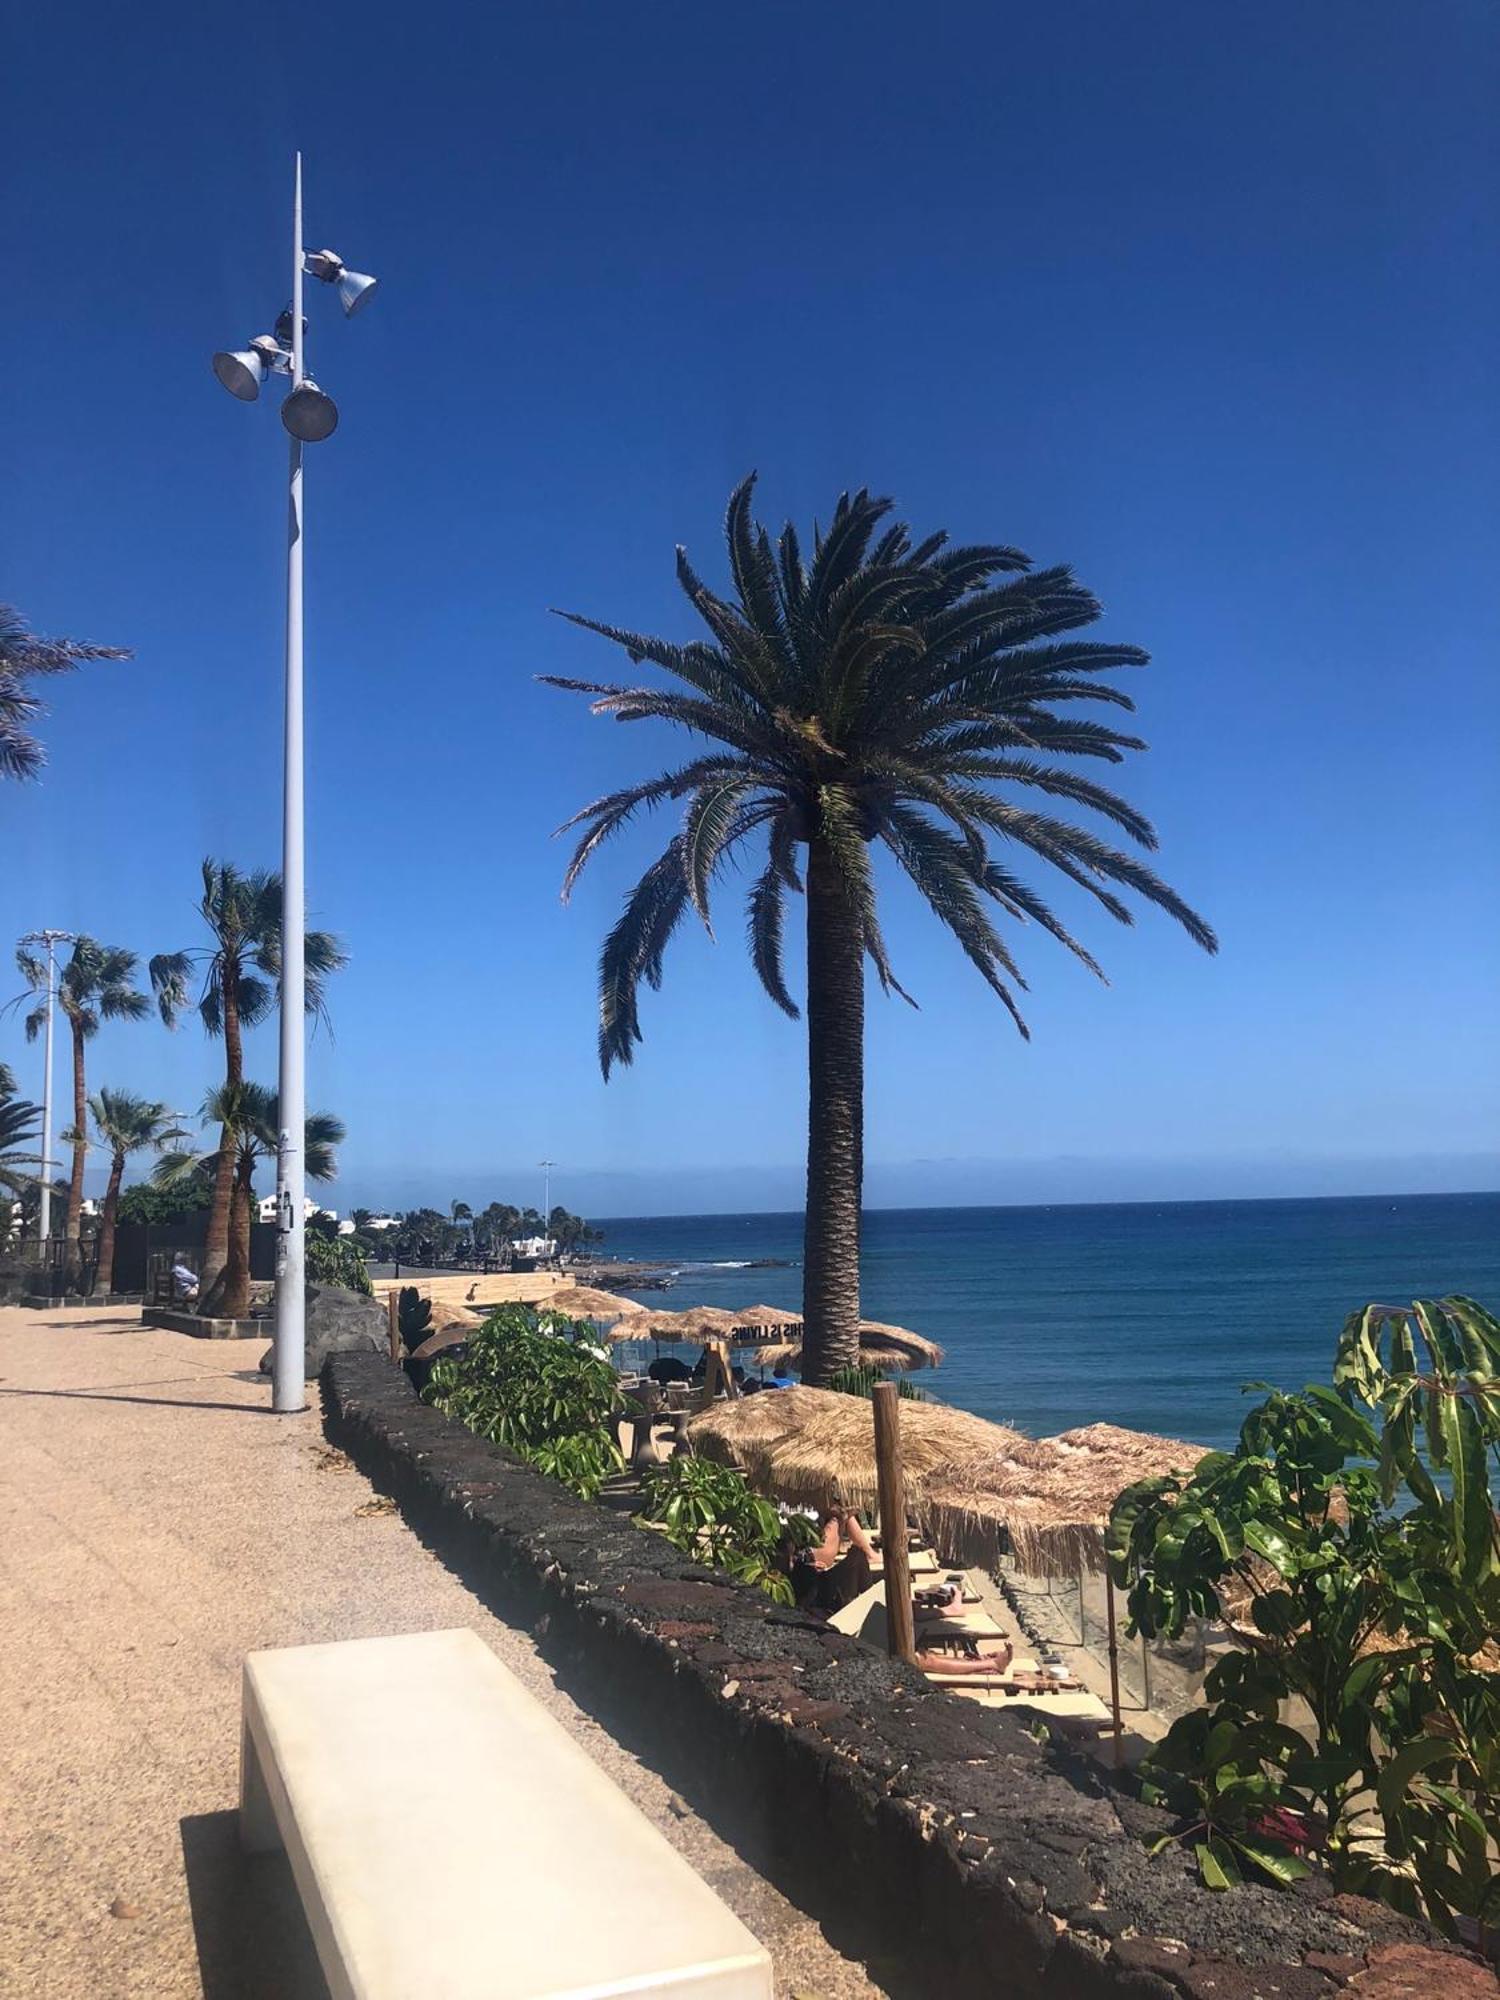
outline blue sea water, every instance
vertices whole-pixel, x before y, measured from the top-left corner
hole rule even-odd
[[[942,1343],[947,1361],[928,1381],[945,1400],[1039,1435],[1100,1419],[1220,1446],[1231,1444],[1248,1403],[1241,1386],[1254,1379],[1290,1389],[1327,1376],[1344,1316],[1372,1300],[1393,1303],[1463,1292],[1500,1311],[1500,1193],[1441,1196],[870,1211],[865,1217],[861,1280],[865,1315],[909,1327]],[[604,1224],[609,1255],[668,1261],[682,1272],[664,1303],[801,1306],[801,1214],[612,1219]],[[795,1268],[743,1269],[759,1258],[789,1259]]]

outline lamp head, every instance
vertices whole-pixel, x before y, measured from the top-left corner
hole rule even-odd
[[[266,370],[260,356],[252,349],[238,351],[221,351],[214,354],[212,364],[214,374],[223,387],[240,400],[249,402],[256,399],[265,376]]]
[[[245,402],[255,400],[268,374],[289,372],[290,356],[278,339],[270,335],[255,337],[246,350],[215,353],[212,365],[216,377],[229,392]]]
[[[282,403],[281,416],[283,424],[292,437],[304,443],[321,441],[331,435],[338,423],[338,411],[334,402],[310,377],[301,382]]]
[[[306,253],[303,269],[323,282],[337,286],[342,307],[346,316],[351,317],[366,304],[376,288],[378,282],[374,277],[348,269],[338,254],[326,248],[321,251]]]

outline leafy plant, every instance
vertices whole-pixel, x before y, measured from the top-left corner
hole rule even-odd
[[[373,1289],[363,1253],[351,1237],[329,1237],[309,1231],[305,1238],[305,1258],[307,1277],[314,1282],[355,1291],[372,1297]]]
[[[432,1303],[414,1287],[402,1287],[398,1294],[398,1330],[401,1341],[408,1354],[420,1345],[433,1331]]]
[[[1491,1859],[1500,1840],[1500,1677],[1478,1664],[1500,1629],[1500,1546],[1489,1469],[1500,1446],[1500,1324],[1472,1300],[1451,1298],[1400,1308],[1372,1306],[1348,1318],[1337,1348],[1333,1387],[1314,1384],[1296,1396],[1273,1391],[1246,1417],[1235,1452],[1210,1454],[1190,1476],[1145,1480],[1118,1499],[1107,1546],[1115,1583],[1127,1587],[1132,1631],[1177,1636],[1190,1616],[1227,1614],[1243,1649],[1218,1660],[1205,1679],[1206,1708],[1179,1719],[1141,1769],[1152,1794],[1177,1810],[1206,1882],[1222,1887],[1245,1867],[1282,1882],[1315,1850],[1341,1887],[1376,1895],[1455,1934],[1460,1917],[1491,1925],[1500,1919],[1500,1884]],[[1285,1703],[1305,1708],[1306,1726],[1287,1726]]]
[[[926,1401],[930,1399],[903,1375],[890,1376],[871,1366],[850,1366],[835,1370],[826,1385],[830,1390],[872,1399],[874,1388],[884,1382],[894,1379],[899,1400]]]
[[[618,1379],[608,1361],[589,1345],[594,1330],[585,1322],[571,1322],[549,1314],[546,1328],[530,1307],[512,1305],[496,1309],[467,1339],[461,1357],[443,1356],[434,1365],[423,1398],[489,1440],[502,1444],[589,1499],[595,1497],[605,1477],[623,1464],[613,1430],[619,1401]]]
[[[758,1586],[779,1603],[793,1603],[792,1583],[776,1561],[785,1542],[814,1539],[812,1524],[795,1515],[785,1524],[772,1504],[755,1494],[739,1471],[696,1456],[677,1456],[646,1473],[641,1518],[659,1525],[671,1543],[698,1560],[724,1570],[740,1581]]]

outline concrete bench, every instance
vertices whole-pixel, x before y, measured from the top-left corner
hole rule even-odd
[[[772,1970],[767,1952],[597,1765],[470,1630],[456,1630],[253,1653],[244,1667],[241,1831],[250,1852],[286,1849],[333,2000],[602,2000],[609,1995],[672,1995],[674,2000],[773,2000]]]

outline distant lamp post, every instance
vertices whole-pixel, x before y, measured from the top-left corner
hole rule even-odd
[[[291,384],[280,411],[290,444],[284,744],[279,1100],[281,1121],[277,1165],[277,1240],[272,1409],[287,1413],[304,1409],[305,1291],[305,921],[303,695],[303,446],[328,438],[339,423],[336,404],[305,372],[304,274],[337,289],[346,317],[362,309],[376,290],[376,279],[350,270],[330,249],[308,253],[303,248],[301,154],[297,154],[294,179],[292,299],[272,334],[255,337],[244,350],[218,352],[213,358],[213,373],[231,396],[254,402],[268,377],[283,374]]]
[[[538,1163],[544,1174],[544,1204],[542,1214],[544,1236],[550,1215],[550,1173],[558,1163],[549,1159],[545,1159]]]
[[[53,1075],[53,1018],[57,987],[55,954],[58,945],[76,942],[76,935],[62,930],[49,929],[26,934],[18,941],[21,946],[40,946],[46,953],[47,976],[44,1025],[44,1079],[41,1142],[41,1170],[39,1191],[38,1240],[44,1245],[50,1236],[51,1196],[51,1169],[54,1163],[51,1158]]]

